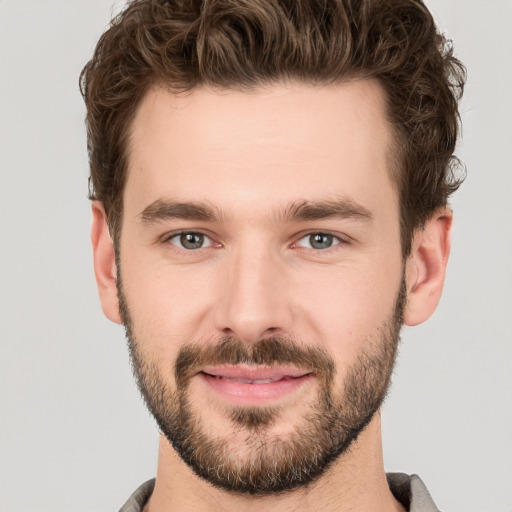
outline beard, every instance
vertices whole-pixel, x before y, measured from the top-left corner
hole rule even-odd
[[[282,493],[311,483],[326,471],[351,445],[370,422],[385,398],[390,385],[399,338],[406,298],[405,279],[401,284],[393,313],[375,331],[374,335],[362,340],[361,347],[353,364],[343,369],[344,376],[341,387],[335,387],[336,366],[332,357],[324,349],[309,346],[294,339],[279,337],[265,338],[254,344],[247,344],[235,337],[225,337],[210,343],[191,342],[180,349],[174,367],[175,387],[171,388],[167,383],[155,359],[143,350],[144,341],[137,339],[119,274],[118,281],[120,310],[126,332],[133,372],[139,389],[147,407],[164,435],[184,462],[200,477],[216,487],[233,493],[263,496]],[[307,406],[308,410],[285,436],[272,433],[271,428],[280,418],[283,411],[279,406],[233,406],[224,411],[232,428],[225,428],[225,435],[213,435],[199,407],[195,407],[190,395],[190,381],[206,366],[242,364],[263,366],[290,365],[314,373],[317,388],[315,397]],[[233,446],[233,434],[244,433],[243,447]]]

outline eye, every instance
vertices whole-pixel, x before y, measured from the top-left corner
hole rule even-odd
[[[338,245],[342,241],[337,237],[328,233],[317,232],[309,234],[298,241],[297,245],[300,247],[309,248],[317,250],[323,250],[331,248],[334,245]]]
[[[168,242],[177,247],[187,250],[194,250],[209,247],[213,244],[210,238],[203,234],[198,232],[182,232],[174,235],[168,239]]]

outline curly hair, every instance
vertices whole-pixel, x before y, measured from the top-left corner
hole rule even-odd
[[[413,232],[427,220],[435,210],[445,205],[464,177],[463,167],[453,154],[459,131],[458,101],[462,95],[466,76],[464,65],[454,57],[451,43],[437,29],[430,13],[421,0],[133,0],[112,22],[97,44],[94,54],[80,74],[80,86],[87,108],[88,147],[90,163],[89,197],[103,203],[114,242],[119,238],[122,214],[122,194],[126,176],[128,135],[138,104],[150,87],[159,84],[177,92],[190,90],[199,85],[245,90],[285,81],[300,81],[318,85],[338,83],[356,78],[377,80],[386,92],[388,117],[395,134],[390,170],[399,192],[402,251],[405,258],[409,254]]]

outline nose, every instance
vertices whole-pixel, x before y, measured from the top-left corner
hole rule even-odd
[[[239,251],[226,258],[219,285],[219,299],[215,307],[215,326],[223,335],[234,336],[247,343],[254,343],[271,335],[289,335],[292,324],[292,289],[287,282],[285,264],[276,256],[264,248],[257,248],[253,246]]]

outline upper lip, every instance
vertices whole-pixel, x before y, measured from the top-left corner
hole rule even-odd
[[[240,365],[234,366],[230,365],[228,366],[212,366],[206,367],[201,370],[204,373],[212,376],[221,377],[232,379],[257,380],[265,380],[270,379],[275,380],[287,377],[292,378],[298,378],[311,373],[311,371],[299,369],[295,367],[279,366],[258,366]]]

